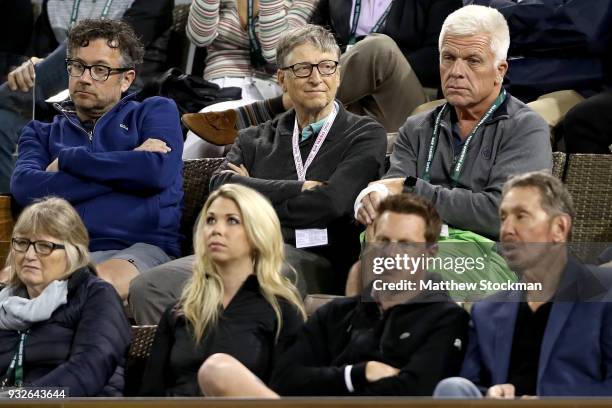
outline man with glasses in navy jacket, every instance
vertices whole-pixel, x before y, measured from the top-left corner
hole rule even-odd
[[[139,273],[180,254],[179,228],[182,200],[182,136],[176,104],[167,98],[153,97],[139,103],[130,95],[121,98],[135,79],[134,67],[143,60],[143,48],[130,25],[112,20],[82,20],[69,33],[66,65],[69,76],[70,102],[56,106],[60,112],[51,123],[32,121],[24,129],[18,145],[19,155],[11,181],[11,192],[18,203],[23,206],[43,197],[53,195],[65,198],[77,209],[91,236],[90,248],[99,276],[113,284],[122,298],[126,298],[130,281]]]

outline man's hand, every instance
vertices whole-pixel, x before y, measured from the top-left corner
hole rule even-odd
[[[158,153],[167,153],[171,152],[171,148],[163,141],[158,139],[150,138],[134,149],[134,151],[144,151]]]
[[[311,180],[307,180],[303,183],[301,191],[303,192],[304,191],[313,189],[316,187],[324,184],[323,182]]]
[[[382,184],[386,186],[389,191],[390,194],[393,195],[402,193],[404,187],[404,183],[406,179],[407,178],[401,177],[400,178],[396,178],[384,179],[376,181],[375,183]]]
[[[59,170],[59,165],[58,158],[57,158],[54,160],[47,166],[46,171],[49,172],[58,172]]]
[[[513,384],[498,384],[489,388],[486,395],[487,397],[501,399],[513,399],[515,396],[515,388]]]
[[[230,171],[238,175],[246,177],[250,177],[248,171],[244,165],[242,164],[239,166],[236,165],[228,162],[229,171]]]
[[[7,79],[7,84],[10,90],[15,91],[19,90],[23,92],[28,92],[33,87],[34,83],[35,73],[34,66],[43,60],[36,57],[31,57],[31,58],[9,73]]]
[[[373,223],[377,215],[378,207],[382,198],[381,192],[373,191],[366,195],[361,201],[362,205],[356,215],[356,220],[365,225],[369,225]],[[388,190],[390,195],[401,193],[403,189],[405,178],[395,178],[391,179],[378,180],[369,184],[383,184]]]
[[[371,225],[377,216],[377,212],[382,196],[378,191],[372,191],[363,198],[361,202],[362,206],[358,211],[356,217],[357,221],[365,225]]]
[[[383,363],[376,361],[367,361],[365,372],[367,381],[371,383],[377,381],[381,379],[398,375],[400,371],[399,369]]]

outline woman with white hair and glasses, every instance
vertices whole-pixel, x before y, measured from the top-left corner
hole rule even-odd
[[[10,275],[8,284],[0,293],[0,387],[61,387],[65,396],[120,396],[123,388],[123,369],[124,357],[131,339],[130,327],[124,314],[121,301],[113,287],[97,277],[90,263],[88,248],[89,240],[87,231],[78,214],[66,200],[52,197],[35,203],[24,209],[14,227],[7,263]]]
[[[281,272],[283,257],[283,242],[278,218],[271,204],[261,195],[252,189],[234,184],[226,184],[211,194],[204,206],[197,224],[194,238],[195,258],[192,278],[187,284],[178,303],[168,308],[161,319],[142,383],[141,395],[190,396],[202,395],[198,382],[198,375],[203,376],[210,368],[232,363],[240,365],[256,384],[265,382],[270,375],[277,355],[293,337],[305,319],[305,312],[296,288]],[[249,389],[242,390],[249,395]]]

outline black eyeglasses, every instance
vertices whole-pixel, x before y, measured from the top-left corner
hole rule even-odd
[[[294,75],[299,78],[304,78],[309,77],[312,73],[314,67],[316,67],[321,76],[329,76],[335,73],[338,65],[338,61],[329,60],[325,60],[315,64],[305,62],[297,63],[280,69],[284,70],[291,69]]]
[[[110,75],[112,75],[128,71],[134,69],[133,67],[114,68],[103,65],[96,64],[92,65],[87,65],[77,60],[71,59],[65,59],[68,74],[72,77],[81,77],[87,68],[89,71],[91,78],[97,81],[102,82],[106,81]]]
[[[36,253],[40,255],[50,255],[54,250],[59,249],[65,249],[64,245],[42,240],[36,241],[30,241],[29,239],[21,238],[12,238],[11,242],[13,250],[20,252],[27,252],[30,246],[33,245]]]

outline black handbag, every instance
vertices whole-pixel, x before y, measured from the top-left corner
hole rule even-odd
[[[242,90],[238,87],[233,87],[221,88],[217,85],[206,80],[201,77],[183,73],[179,68],[171,68],[156,80],[145,84],[139,96],[141,100],[154,95],[163,96],[174,100],[178,107],[180,114],[198,112],[205,107],[216,103],[241,99]]]

